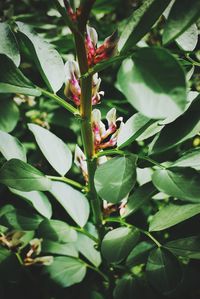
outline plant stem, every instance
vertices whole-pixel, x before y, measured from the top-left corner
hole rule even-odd
[[[54,181],[61,181],[69,184],[79,189],[84,190],[86,189],[85,186],[84,186],[77,182],[71,179],[64,177],[60,177],[47,175],[47,179],[48,178]]]
[[[161,247],[162,246],[159,241],[154,238],[148,231],[141,230],[141,232],[142,232],[147,236],[159,247]]]
[[[43,89],[38,87],[38,88],[41,92],[44,95],[56,101],[59,105],[64,107],[67,110],[75,115],[80,115],[79,111],[74,107],[63,99],[57,95]]]
[[[89,264],[85,263],[86,267],[87,267],[95,271],[101,276],[102,276],[105,281],[109,282],[109,279],[100,269],[93,266]]]
[[[22,265],[24,264],[22,259],[19,253],[17,251],[15,254],[21,266]]]
[[[115,149],[110,149],[112,150],[107,150],[101,151],[96,153],[95,158],[102,157],[100,156],[115,155],[125,155],[126,153],[126,152],[121,150]]]
[[[84,228],[71,226],[71,228],[72,228],[77,231],[87,236],[91,239],[96,243],[98,244],[99,240],[91,234],[86,230]]]
[[[160,168],[165,169],[167,168],[163,165],[154,160],[147,156],[139,155],[137,155],[139,159],[145,160],[159,167]]]

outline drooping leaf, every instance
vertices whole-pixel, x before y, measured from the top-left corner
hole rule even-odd
[[[191,204],[179,205],[169,204],[169,205],[163,208],[154,215],[150,223],[149,231],[160,231],[166,229],[186,220],[200,213],[200,204]]]
[[[113,263],[118,263],[124,259],[125,259],[132,249],[137,243],[140,235],[139,231],[136,229],[125,227],[122,227],[115,229],[107,233],[102,241],[101,250],[102,253],[104,257],[108,262]]]
[[[180,158],[173,163],[173,167],[190,167],[195,169],[199,171],[200,169],[200,149],[197,149],[185,154]]]
[[[11,132],[16,126],[19,120],[20,114],[19,115],[19,110],[15,103],[12,100],[8,99],[1,99],[0,102],[0,130],[4,131],[5,132]]]
[[[147,241],[143,241],[141,242],[135,246],[128,256],[126,260],[126,264],[128,267],[132,267],[138,264],[140,264],[146,262],[146,260],[150,251],[153,249],[154,245],[151,243],[145,242]]]
[[[198,40],[198,29],[196,24],[194,24],[190,27],[177,38],[176,41],[180,48],[185,51],[193,51],[195,48],[197,44]]]
[[[61,243],[75,242],[77,239],[77,234],[75,230],[71,228],[68,224],[62,221],[58,220],[44,220],[40,225],[38,231],[39,236],[45,239],[56,242]]]
[[[34,209],[40,213],[43,216],[47,218],[51,218],[52,214],[52,207],[47,196],[43,193],[38,191],[35,191],[25,192],[10,188],[10,191],[15,194],[23,198],[34,207]]]
[[[181,256],[194,259],[200,259],[200,237],[198,236],[190,236],[192,237],[188,237],[175,240],[167,242],[164,246],[174,254],[178,256]]]
[[[143,3],[137,10],[133,12],[129,19],[127,20],[127,24],[124,29],[122,35],[120,36],[118,49],[123,53],[134,47],[139,40],[147,33],[157,20],[170,2],[170,0],[163,0],[162,2],[158,0],[147,0],[143,2]]]
[[[171,42],[179,36],[193,24],[200,16],[200,4],[199,0],[187,1],[189,0],[176,0],[172,7],[170,11],[164,31],[163,36],[163,44],[167,44]]]
[[[0,93],[17,93],[35,96],[40,96],[41,92],[35,87],[31,81],[28,80],[16,66],[12,60],[5,55],[4,54],[0,54],[0,70],[1,68],[0,77]]]
[[[167,51],[161,48],[142,48],[134,54],[133,60],[129,59],[124,61],[118,73],[118,83],[120,90],[126,97],[130,104],[141,113],[147,117],[155,119],[161,119],[178,115],[184,112],[187,103],[186,88],[186,82],[184,72],[178,61]]]
[[[123,199],[126,195],[130,192],[134,185],[136,180],[136,172],[135,167],[137,157],[133,155],[130,156],[116,157],[99,166],[96,171],[95,176],[95,187],[99,196],[103,199],[107,200],[109,202],[116,203]]]
[[[44,155],[53,168],[62,176],[64,176],[68,171],[71,167],[72,163],[72,156],[71,152],[65,143],[59,138],[51,132],[44,128],[35,124],[28,124],[28,126],[29,130],[33,133],[36,139],[37,143],[41,150]]]
[[[43,240],[42,243],[42,247],[41,251],[46,254],[50,254],[67,256],[78,257],[78,253],[76,249],[74,244],[71,243],[61,244],[57,242],[49,240]]]
[[[178,261],[174,255],[166,250],[161,248],[157,248],[152,251],[149,256],[146,268],[147,276],[147,277],[149,281],[155,289],[165,295],[168,295],[173,292],[177,288],[180,283],[182,279],[182,270],[180,265]]]
[[[0,151],[4,157],[8,160],[12,159],[13,158],[19,159],[25,162],[26,162],[26,153],[25,149],[18,139],[7,133],[2,131],[0,131]]]
[[[28,25],[21,22],[17,22],[18,29],[19,35],[25,43],[29,49],[32,55],[32,57],[36,64],[45,82],[50,89],[55,93],[62,87],[64,80],[64,64],[61,57],[51,44],[47,43],[45,40],[35,33],[33,29]]]
[[[9,25],[9,24],[2,22],[0,24],[0,36],[1,40],[0,47],[0,53],[3,54],[7,55],[15,64],[18,67],[20,63],[20,56],[17,42],[15,37]]]
[[[11,159],[4,164],[0,170],[0,183],[4,184],[9,187],[22,191],[45,191],[49,190],[51,186],[51,182],[45,175],[35,168],[29,164],[26,163],[18,159]]]
[[[49,266],[44,268],[44,273],[48,275],[52,281],[53,281],[62,287],[68,287],[72,285],[80,282],[84,279],[86,272],[86,267],[84,263],[79,260],[76,259],[71,257],[63,257],[59,256],[54,258],[54,262]]]
[[[183,200],[188,200],[188,201],[200,203],[200,174],[195,170],[191,168],[178,168],[174,167],[176,168],[163,169],[159,169],[155,171],[152,177],[152,181],[153,183],[159,191],[163,192],[171,196],[176,197]]]
[[[79,226],[83,227],[86,223],[88,219],[90,210],[88,201],[84,195],[70,186],[64,183],[60,182],[52,182],[52,187],[50,191],[51,193],[58,201],[72,218]]]

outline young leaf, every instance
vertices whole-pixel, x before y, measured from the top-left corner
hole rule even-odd
[[[64,183],[60,182],[52,182],[52,187],[50,191],[51,193],[58,201],[72,218],[79,226],[83,227],[86,223],[88,219],[90,210],[88,201],[84,195],[80,192],[74,189],[70,186]]]
[[[145,242],[147,241],[143,241],[141,242],[135,246],[128,256],[126,260],[126,264],[128,267],[132,267],[138,264],[140,264],[146,262],[146,260],[150,251],[154,248],[154,245],[151,243]]]
[[[163,208],[154,215],[150,223],[149,231],[160,231],[168,228],[186,220],[200,213],[200,204],[193,204],[179,205],[169,204],[169,205]]]
[[[187,103],[185,74],[178,61],[167,51],[161,48],[140,48],[134,56],[133,60],[129,59],[124,61],[118,73],[118,84],[120,89],[130,103],[134,108],[147,117],[155,119],[161,119],[178,115],[184,112]]]
[[[110,263],[118,263],[125,259],[130,252],[133,247],[137,244],[139,237],[140,234],[138,230],[133,228],[124,227],[120,227],[120,228],[115,229],[107,233],[102,241],[101,250],[102,253],[105,259]]]
[[[161,15],[162,13],[166,8],[170,2],[172,0],[161,0],[163,1],[155,0],[145,0],[141,6],[135,11],[133,11],[133,12],[130,18],[129,18],[121,36],[120,37],[118,45],[118,49],[123,53],[134,47],[139,40],[147,33]]]
[[[9,25],[6,23],[1,22],[0,25],[0,36],[1,40],[0,47],[0,53],[3,54],[7,55],[15,64],[18,67],[20,63],[20,57],[18,45],[15,37]]]
[[[26,153],[25,149],[18,139],[7,133],[2,131],[0,131],[0,151],[4,157],[5,158],[8,160],[15,158],[23,161],[26,162]]]
[[[68,172],[71,167],[72,163],[72,156],[71,152],[65,143],[59,138],[51,132],[46,129],[45,129],[40,126],[33,124],[28,124],[28,126],[29,130],[33,133],[36,139],[37,143],[41,150],[44,155],[53,168],[62,176],[63,176]]]
[[[163,169],[159,169],[155,171],[152,177],[152,181],[159,191],[163,192],[171,196],[176,197],[183,200],[187,200],[193,202],[200,203],[200,185],[199,183],[200,179],[200,175],[197,171],[193,169],[188,167],[189,168],[175,168]]]
[[[40,213],[43,216],[47,218],[51,218],[52,214],[52,207],[47,196],[43,193],[38,191],[25,192],[10,188],[10,191],[15,194],[23,198],[34,207],[34,209]]]
[[[116,157],[99,166],[96,171],[95,176],[95,187],[99,196],[103,199],[107,200],[109,202],[116,203],[123,199],[132,189],[136,181],[136,163],[137,157],[133,155],[130,156]]]
[[[19,110],[16,104],[10,99],[1,99],[0,102],[0,130],[4,131],[5,132],[11,132],[16,126],[18,122],[20,117]]]
[[[78,253],[75,247],[72,243],[66,244],[60,244],[60,243],[48,240],[43,240],[42,243],[42,250],[41,250],[43,253],[59,255],[70,256],[74,257],[78,257]]]
[[[49,266],[44,268],[44,273],[48,275],[52,281],[53,281],[62,287],[68,287],[72,285],[80,282],[84,279],[86,272],[86,267],[84,263],[77,259],[70,257],[63,257],[59,256],[54,258],[54,262]]]
[[[17,93],[35,96],[40,96],[41,92],[35,87],[31,81],[28,80],[16,66],[12,60],[5,55],[4,54],[0,54],[0,70],[1,68],[0,77],[0,93]]]
[[[32,166],[20,160],[16,159],[12,159],[8,161],[7,161],[0,170],[0,183],[4,184],[9,187],[22,191],[46,191],[50,189],[51,185],[51,181],[42,173],[38,170]]]
[[[77,234],[75,230],[71,228],[68,224],[62,221],[58,220],[44,220],[40,225],[38,229],[38,233],[40,237],[56,242],[61,243],[75,242],[77,239]]]
[[[166,250],[165,249],[157,248],[152,251],[149,256],[146,268],[147,276],[147,277],[149,281],[156,290],[160,292],[164,295],[168,295],[173,292],[177,288],[180,283],[182,279],[183,274],[182,273],[182,269],[178,261],[175,256]]]
[[[200,149],[197,149],[185,154],[180,158],[173,163],[173,167],[190,167],[197,170],[198,172],[200,169]]]
[[[177,38],[176,41],[180,48],[185,51],[193,51],[195,48],[197,44],[198,40],[198,29],[196,25],[197,24],[194,24],[190,27]]]
[[[200,259],[200,237],[198,236],[190,236],[192,237],[183,238],[167,242],[164,246],[174,254],[178,256],[195,259]]]
[[[62,87],[64,80],[64,64],[61,57],[51,44],[48,43],[39,36],[34,31],[30,26],[21,22],[17,22],[18,29],[19,35],[25,43],[30,51],[35,62],[45,82],[50,89],[55,93]]]
[[[171,42],[179,36],[186,30],[196,21],[197,21],[200,16],[200,4],[199,0],[187,1],[189,0],[176,0],[170,11],[164,31],[163,36],[163,44],[167,44]]]

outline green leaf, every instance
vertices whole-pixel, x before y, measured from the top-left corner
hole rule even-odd
[[[186,220],[200,213],[200,204],[193,204],[179,205],[169,204],[169,205],[163,208],[154,215],[150,223],[149,231],[160,231],[166,229]]]
[[[71,228],[68,224],[62,221],[58,220],[49,220],[45,219],[40,225],[38,231],[39,236],[45,239],[56,242],[61,243],[75,242],[77,239],[77,234],[75,230]]]
[[[48,274],[48,275],[52,281],[53,281],[62,287],[68,287],[75,284],[80,282],[84,279],[86,272],[86,267],[84,263],[79,260],[76,259],[71,257],[63,257],[59,256],[54,258],[54,262],[49,266],[44,268],[44,273]]]
[[[137,157],[133,155],[128,156],[116,157],[111,159],[105,163],[99,166],[96,171],[94,180],[96,189],[99,196],[103,199],[109,202],[116,203],[123,199],[130,192],[134,185],[136,181],[136,163]]]
[[[135,246],[128,256],[126,260],[126,264],[128,267],[132,267],[138,264],[145,263],[148,255],[151,249],[152,250],[154,246],[152,243],[145,242],[147,241],[143,241],[141,242]]]
[[[76,246],[71,243],[65,244],[60,244],[60,243],[48,240],[43,240],[42,243],[42,250],[41,250],[43,253],[59,255],[70,256],[74,257],[78,257],[78,253],[75,247]]]
[[[162,13],[170,2],[172,0],[162,0],[162,2],[158,0],[145,0],[141,6],[136,10],[132,13],[131,17],[127,20],[127,24],[123,30],[123,32],[121,36],[120,37],[118,45],[118,49],[123,53],[134,47],[139,40],[147,33],[161,15]]]
[[[101,257],[100,252],[95,249],[95,242],[85,235],[81,233],[78,233],[78,239],[76,243],[76,247],[80,253],[90,261],[94,266],[99,267],[99,266],[101,263]]]
[[[13,61],[6,56],[7,55],[0,54],[0,70],[1,68],[0,77],[0,93],[17,93],[35,96],[40,96],[41,92],[35,87],[31,81],[29,81],[15,65]]]
[[[196,21],[197,21],[200,16],[200,4],[199,0],[187,1],[189,0],[176,0],[170,11],[164,31],[163,36],[163,44],[167,44],[171,42],[179,36],[185,31]]]
[[[137,188],[134,192],[128,199],[126,206],[125,204],[125,209],[123,214],[122,216],[123,218],[128,216],[134,213],[142,206],[150,200],[152,196],[154,196],[157,192],[156,188],[155,188],[151,182],[149,182]]]
[[[16,159],[11,159],[4,164],[0,170],[0,183],[4,184],[9,187],[22,191],[46,191],[50,189],[51,185],[51,181],[43,174],[38,170],[32,166],[20,160]]]
[[[174,254],[178,256],[180,256],[193,259],[200,259],[200,237],[198,236],[190,236],[192,237],[183,238],[167,242],[164,246]]]
[[[101,250],[102,253],[105,259],[110,263],[118,263],[125,259],[132,249],[137,243],[139,238],[140,233],[137,229],[125,227],[121,227],[111,231],[106,234],[102,241]]]
[[[197,149],[185,154],[180,158],[173,163],[173,167],[190,167],[195,169],[199,171],[200,169],[200,149]]]
[[[1,40],[0,47],[0,53],[3,54],[7,55],[15,64],[18,67],[20,63],[20,57],[18,45],[15,37],[9,25],[6,23],[1,22],[0,25],[0,36]]]
[[[120,130],[117,140],[117,142],[118,148],[122,148],[129,145],[130,144],[135,140],[140,141],[148,138],[154,135],[162,129],[162,128],[163,127],[158,125],[158,121],[152,120],[146,117],[139,113],[137,113],[130,117],[125,123]]]
[[[5,132],[11,132],[16,126],[19,120],[20,114],[19,115],[19,110],[15,103],[12,100],[8,99],[1,99],[0,102],[0,130],[4,131]],[[1,82],[0,84],[1,86]]]
[[[117,280],[115,288],[113,294],[114,299],[125,299],[123,298],[130,299],[134,298],[136,299],[141,298],[142,294],[141,289],[138,283],[138,278],[134,277],[130,275],[125,275],[125,276]]]
[[[5,158],[8,160],[15,158],[23,161],[26,162],[26,151],[25,149],[18,139],[7,133],[2,131],[0,131],[0,151],[4,157]],[[5,111],[4,112],[5,114]]]
[[[55,93],[61,88],[64,82],[64,64],[58,52],[54,49],[52,45],[48,43],[35,33],[31,26],[28,25],[21,22],[17,22],[18,29],[19,35],[25,43],[30,51],[33,59],[37,66],[45,82],[50,89]]]
[[[149,281],[155,289],[165,295],[171,295],[169,294],[176,290],[182,279],[182,270],[180,265],[178,261],[175,256],[166,250],[165,249],[157,248],[152,251],[149,256],[146,268],[147,276],[147,277]]]
[[[72,156],[71,152],[65,143],[59,138],[51,132],[46,129],[45,129],[40,126],[33,124],[28,124],[28,126],[29,130],[33,133],[36,139],[36,141],[42,152],[48,161],[55,170],[62,176],[63,176],[68,172],[71,167],[72,163]]]
[[[197,44],[198,40],[198,29],[196,25],[197,24],[194,24],[190,27],[177,38],[176,41],[179,47],[183,50],[188,52],[189,51],[193,51],[195,48]]]
[[[33,206],[36,211],[37,211],[43,216],[47,218],[51,218],[52,214],[52,207],[47,196],[43,193],[38,191],[25,192],[10,188],[10,191],[15,194],[26,200],[27,202]]]
[[[120,90],[126,97],[130,104],[142,114],[149,118],[158,119],[177,116],[184,112],[187,103],[186,86],[185,74],[178,61],[167,51],[161,48],[140,48],[134,55],[133,60],[129,59],[124,61],[118,73],[118,83]]]
[[[151,154],[159,152],[162,152],[174,147],[175,146],[196,135],[200,130],[199,110],[200,108],[200,96],[198,96],[192,103],[189,108],[185,111],[183,115],[179,116],[176,120],[171,123],[167,124],[158,135],[154,139],[150,148],[150,152]]]
[[[52,182],[52,187],[50,191],[51,193],[63,207],[71,217],[79,226],[84,227],[88,219],[90,210],[88,201],[84,195],[70,186],[64,183],[60,182]]]
[[[153,183],[159,191],[163,192],[171,196],[176,197],[182,200],[187,200],[193,202],[200,203],[200,174],[195,170],[191,168],[178,168],[174,167],[176,168],[163,169],[159,169],[155,171],[152,177],[152,181]]]

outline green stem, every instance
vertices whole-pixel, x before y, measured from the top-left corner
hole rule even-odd
[[[140,230],[140,231],[150,238],[158,247],[161,247],[162,246],[159,241],[152,236],[148,231]]]
[[[91,239],[96,243],[98,244],[99,240],[91,234],[86,230],[84,228],[71,226],[73,229],[85,235]]]
[[[186,58],[194,65],[200,67],[200,63],[192,59],[189,55],[190,54],[186,54]]]
[[[54,181],[59,181],[64,182],[73,186],[79,189],[84,190],[86,189],[86,187],[75,181],[71,179],[64,177],[60,177],[47,175],[47,179],[48,178]]]
[[[167,168],[163,165],[154,160],[149,157],[141,155],[138,155],[138,158],[144,160],[145,160],[159,167],[160,168],[165,169]]]
[[[22,265],[24,264],[22,259],[19,253],[17,251],[15,254],[21,266]]]
[[[45,90],[38,87],[38,88],[41,92],[44,95],[56,101],[59,105],[64,107],[67,110],[75,115],[80,115],[79,111],[74,107],[63,99],[57,95]]]
[[[107,150],[101,151],[96,153],[95,158],[102,157],[100,156],[115,155],[125,155],[126,153],[126,152],[121,150],[115,149],[110,149],[112,150]]]
[[[104,274],[100,269],[93,266],[89,264],[85,263],[86,267],[87,267],[93,270],[99,274],[106,282],[109,282],[109,277],[108,279],[107,275]]]

